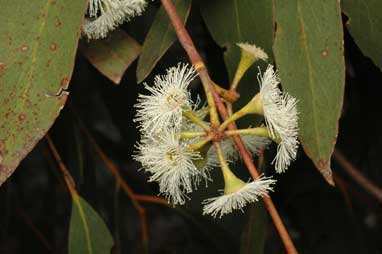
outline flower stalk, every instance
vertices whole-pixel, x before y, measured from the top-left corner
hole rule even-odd
[[[207,134],[208,133],[201,131],[203,132],[195,132],[189,131],[185,131],[180,133],[180,138],[183,139],[190,139],[206,136]]]
[[[268,129],[265,127],[257,127],[257,128],[239,129],[233,130],[229,130],[225,131],[225,133],[227,136],[240,135],[253,135],[261,137],[265,137],[270,138],[270,135]]]
[[[211,137],[209,136],[206,137],[193,143],[187,146],[188,150],[193,151],[198,151],[204,146],[211,141]]]
[[[201,127],[203,129],[207,131],[211,130],[210,129],[210,126],[203,121],[203,120],[199,118],[197,114],[195,114],[195,112],[191,110],[188,110],[183,112],[183,116],[184,116],[194,123]]]

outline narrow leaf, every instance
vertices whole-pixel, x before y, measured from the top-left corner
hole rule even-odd
[[[343,36],[341,15],[339,1],[325,0],[318,1],[298,0],[276,0],[276,10],[277,28],[274,46],[274,52],[284,90],[299,99],[298,108],[300,112],[299,126],[300,130],[299,136],[305,151],[328,182],[332,183],[330,160],[336,141],[338,129],[338,120],[341,112],[344,90],[345,72],[344,74]]]
[[[102,219],[92,207],[83,199],[76,195],[73,198],[72,214],[71,217],[69,233],[69,245],[68,243],[69,254],[104,254],[111,253],[111,249],[113,246],[113,239],[107,227]]]
[[[358,45],[366,56],[370,57],[379,68],[382,68],[382,49],[381,45],[382,41],[382,30],[380,29],[382,26],[382,17],[381,13],[382,7],[382,1],[378,0],[345,0],[341,1],[343,12],[347,15],[349,19],[346,24],[351,34]]]
[[[78,42],[80,27],[86,7],[87,0],[72,1],[68,3],[64,1],[42,0],[18,0],[14,1],[0,0],[0,114],[2,118],[0,129],[0,185],[11,175],[19,163],[44,135],[53,123],[66,101],[67,93],[60,90],[67,88],[70,81]],[[59,96],[48,96],[56,94]]]
[[[263,203],[257,203],[251,205],[249,209],[248,216],[248,221],[246,226],[242,234],[241,240],[241,249],[240,254],[263,254],[265,245],[266,238],[266,234],[265,232],[267,228],[267,215]]]
[[[116,84],[119,84],[126,70],[139,55],[141,51],[141,47],[138,42],[121,29],[118,29],[109,34],[107,38],[100,40],[93,40],[87,43],[81,43],[81,51],[92,65],[104,75]]]
[[[142,82],[148,75],[152,71],[156,64],[174,42],[176,39],[176,35],[168,17],[163,7],[160,7],[155,17],[152,25],[146,37],[142,47],[142,53],[138,61],[137,72],[137,79],[138,83]],[[190,11],[191,5],[191,0],[174,0],[173,2],[181,19],[186,22]]]

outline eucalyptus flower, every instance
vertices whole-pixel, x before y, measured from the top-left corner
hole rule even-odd
[[[190,68],[185,64],[178,64],[178,67],[173,67],[167,70],[167,74],[163,76],[156,76],[154,82],[154,86],[151,87],[144,83],[145,88],[151,93],[148,95],[139,94],[138,103],[135,105],[137,109],[137,116],[135,121],[138,121],[143,132],[148,133],[153,133],[159,131],[164,128],[171,128],[180,129],[182,125],[183,112],[189,110],[193,110],[193,105],[190,93],[187,89],[191,81],[197,76],[194,68]]]
[[[181,141],[177,132],[165,129],[160,133],[153,135],[144,137],[140,144],[137,145],[138,153],[135,157],[136,160],[141,163],[143,169],[151,174],[149,181],[155,181],[159,183],[160,191],[172,204],[184,204],[188,193],[192,192],[195,183],[199,182],[201,177],[203,179],[205,173],[200,171],[195,165],[194,162],[202,159],[199,152],[188,149],[189,143]]]
[[[99,39],[107,37],[108,32],[113,30],[124,22],[129,20],[134,17],[140,15],[144,10],[147,4],[146,0],[90,0],[88,9],[89,17],[85,19],[82,29],[82,33],[89,39]]]
[[[236,44],[241,50],[241,57],[239,63],[237,67],[233,81],[231,85],[231,89],[237,89],[237,85],[238,86],[240,81],[249,68],[257,61],[260,59],[264,61],[268,60],[268,55],[266,54],[262,48],[258,47],[254,44],[244,43],[238,43]]]
[[[290,164],[296,157],[298,145],[298,121],[297,100],[288,94],[281,91],[279,87],[280,80],[277,72],[274,71],[272,65],[268,65],[267,69],[263,75],[259,74],[258,78],[260,86],[260,95],[265,122],[271,137],[277,140],[280,140],[277,150],[277,154],[273,162],[278,173],[284,172]]]
[[[258,178],[251,182],[245,184],[241,179],[236,178],[230,182],[226,183],[224,195],[217,197],[207,199],[204,201],[203,214],[209,214],[214,217],[219,217],[220,218],[224,215],[238,209],[242,210],[247,204],[252,203],[257,201],[261,198],[268,195],[268,192],[273,190],[272,186],[276,181],[268,177],[259,176]]]
[[[261,47],[257,47],[255,44],[243,43],[237,43],[236,45],[241,48],[242,52],[242,54],[246,54],[247,56],[248,57],[254,59],[254,60],[259,59],[265,61],[268,59],[268,55],[265,52]]]

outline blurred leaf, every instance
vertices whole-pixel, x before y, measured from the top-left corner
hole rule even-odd
[[[200,10],[208,28],[216,42],[222,47],[226,48],[225,57],[226,65],[230,76],[232,79],[240,57],[240,51],[235,43],[242,42],[254,43],[258,46],[262,47],[269,55],[272,53],[273,32],[274,24],[273,26],[272,1],[264,0],[252,1],[254,0],[209,0],[211,1],[202,2]]]
[[[327,0],[317,1],[295,0],[291,1],[275,0],[276,8],[277,28],[274,46],[274,53],[284,89],[299,100],[298,107],[300,113],[299,125],[300,131],[299,136],[305,151],[328,182],[332,182],[330,160],[336,140],[338,129],[338,121],[342,108],[345,76],[344,69],[344,59],[343,36],[340,7],[338,1]]]
[[[266,237],[266,233],[264,232],[267,228],[267,215],[264,207],[261,201],[251,205],[248,213],[248,221],[246,226],[242,234],[241,250],[240,254],[264,254],[264,249]]]
[[[165,53],[170,47],[176,39],[176,35],[171,23],[166,13],[161,6],[155,17],[152,25],[146,37],[142,47],[142,53],[138,61],[137,72],[137,79],[138,83],[142,82],[148,75],[152,71],[156,64]],[[174,0],[173,2],[178,12],[178,14],[183,21],[186,22],[190,11],[191,5],[191,0]]]
[[[53,123],[66,101],[67,93],[63,93],[58,96],[45,96],[49,94],[55,94],[68,87],[71,77],[81,24],[86,6],[87,0],[73,1],[69,3],[61,1],[37,0],[33,1],[23,0],[12,1],[0,0],[0,103],[0,114],[3,120],[0,129],[0,185],[13,173],[19,163],[43,136]]]
[[[274,25],[273,20],[273,6],[272,1],[266,0],[259,0],[255,1],[251,0],[210,0],[208,1],[201,1],[200,8],[203,18],[213,38],[219,45],[225,49],[224,57],[230,80],[232,81],[238,63],[240,59],[240,50],[235,43],[242,42],[253,43],[264,49],[272,60],[272,49]],[[258,89],[256,76],[258,64],[264,64],[258,61],[246,74],[241,81],[238,90],[241,96],[239,101],[233,105],[236,110],[245,104],[257,93]]]
[[[378,0],[345,0],[341,1],[343,12],[347,15],[349,19],[346,24],[351,34],[358,45],[366,56],[370,57],[379,68],[382,68],[382,49],[381,45],[382,41],[382,30],[380,29],[382,26],[382,17],[381,13],[382,7],[382,1]]]
[[[88,43],[81,43],[80,49],[85,56],[94,67],[104,75],[116,84],[119,84],[126,70],[139,55],[141,51],[141,47],[136,40],[120,29],[117,29],[110,33],[107,38],[100,40],[93,40]]]
[[[95,254],[97,253],[102,254],[111,253],[111,249],[113,246],[113,239],[107,227],[101,217],[97,213],[86,201],[76,194],[77,195],[73,195],[73,202],[71,219],[69,233],[69,254]]]

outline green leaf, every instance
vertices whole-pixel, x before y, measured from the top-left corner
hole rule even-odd
[[[263,254],[265,245],[266,237],[267,222],[268,220],[267,216],[266,211],[262,202],[260,202],[251,205],[247,213],[248,221],[244,230],[241,237],[241,249],[240,254]]]
[[[111,249],[113,246],[113,239],[107,227],[102,219],[92,207],[83,199],[76,195],[73,198],[72,214],[71,217],[69,233],[69,245],[68,243],[69,254],[102,254],[111,253]]]
[[[119,84],[126,70],[139,55],[141,51],[141,47],[136,40],[121,29],[117,29],[109,34],[107,38],[100,40],[93,40],[88,43],[81,43],[81,51],[93,66],[104,75],[116,84]]]
[[[276,0],[276,10],[277,28],[274,46],[274,52],[284,90],[298,99],[300,138],[305,151],[328,182],[332,183],[330,160],[336,141],[338,129],[338,121],[341,112],[343,100],[345,76],[342,22],[339,1],[327,0],[316,1],[300,0],[292,0],[288,1]]]
[[[175,32],[171,23],[163,7],[160,7],[155,17],[152,25],[146,37],[142,47],[142,52],[140,57],[138,61],[137,72],[137,79],[138,83],[142,82],[149,74],[153,69],[157,63],[174,42],[177,38]],[[190,11],[191,5],[191,0],[174,0],[173,2],[180,17],[185,23],[187,19]]]
[[[272,1],[266,0],[211,0],[207,1],[201,1],[200,8],[203,18],[213,38],[221,48],[225,48],[224,57],[230,80],[232,81],[240,58],[240,50],[235,43],[242,42],[253,43],[264,49],[271,59],[274,27],[273,18],[273,6]],[[256,76],[258,64],[265,64],[261,62],[257,62],[246,74],[241,81],[238,90],[241,96],[239,101],[233,105],[235,110],[243,106],[258,92],[258,88]],[[253,124],[253,118],[250,124]],[[242,125],[246,127],[249,125]]]
[[[382,41],[382,30],[380,29],[382,26],[382,17],[381,13],[382,7],[382,1],[378,0],[344,0],[341,1],[343,12],[347,15],[349,19],[346,24],[355,41],[365,55],[371,58],[378,67],[382,69],[382,49],[381,45]]]
[[[47,96],[47,94],[55,94],[67,88],[71,77],[83,15],[86,9],[87,0],[70,1],[36,0],[32,2],[28,0],[18,0],[14,1],[0,0],[0,114],[2,121],[0,128],[0,185],[8,178],[26,155],[45,134],[51,126],[63,107],[67,96],[66,91],[58,96]]]

